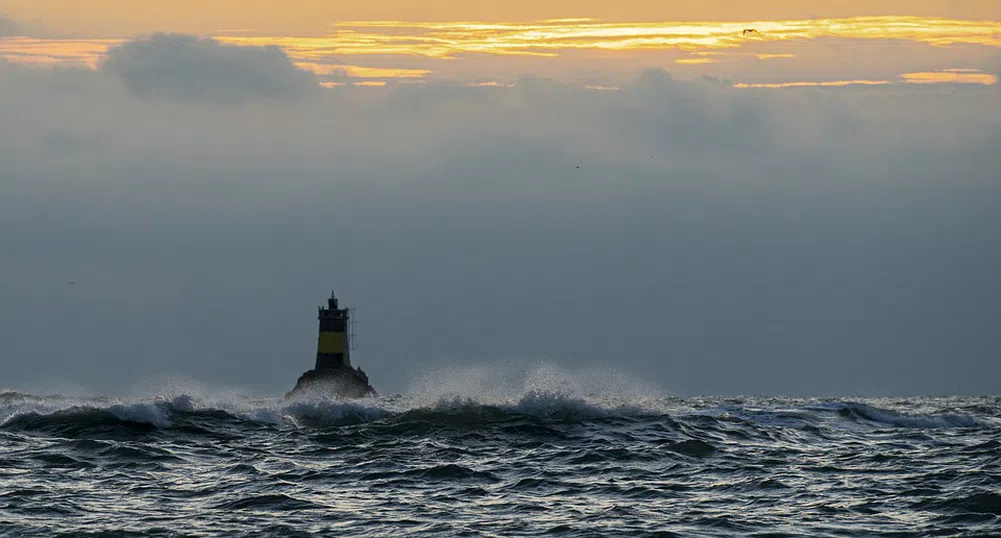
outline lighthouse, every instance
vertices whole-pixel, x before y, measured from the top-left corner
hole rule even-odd
[[[319,328],[315,369],[321,370],[351,367],[350,354],[352,341],[351,328],[351,313],[349,309],[339,308],[339,303],[333,291],[327,301],[327,307],[318,307]]]
[[[341,307],[336,296],[332,291],[325,307],[318,307],[318,333],[316,358],[314,368],[302,374],[294,387],[285,397],[290,398],[305,395],[340,398],[357,398],[379,396],[369,382],[367,375],[360,369],[352,366],[350,355],[353,348],[353,326],[351,318],[351,309]]]

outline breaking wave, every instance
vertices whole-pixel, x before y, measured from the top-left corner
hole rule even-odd
[[[857,402],[846,402],[835,407],[839,415],[848,419],[866,421],[893,427],[908,428],[974,428],[983,425],[969,415],[947,413],[928,415],[910,414],[902,412],[884,409]]]
[[[401,423],[409,421],[447,425],[463,424],[470,428],[524,418],[553,423],[597,423],[621,420],[643,420],[685,424],[698,430],[707,425],[704,419],[711,418],[714,425],[744,422],[765,428],[792,428],[796,429],[854,427],[915,429],[978,428],[985,425],[982,421],[963,413],[914,414],[855,401],[806,402],[799,406],[776,409],[761,409],[757,401],[706,409],[684,409],[677,398],[642,398],[631,402],[576,395],[567,391],[547,391],[533,388],[522,394],[504,398],[494,396],[480,397],[443,393],[429,401],[426,394],[396,396],[378,399],[344,400],[317,398],[290,400],[275,398],[232,397],[226,400],[206,400],[190,394],[129,399],[44,397],[11,392],[0,394],[0,428],[8,430],[30,430],[65,436],[118,428],[134,432],[162,429],[199,427],[208,424],[254,424],[265,427],[318,429],[383,422]]]
[[[996,472],[1001,425],[1001,398],[933,399],[853,399],[677,398],[623,384],[551,370],[502,384],[495,374],[471,371],[424,382],[397,396],[358,400],[260,398],[180,383],[133,398],[92,398],[0,393],[0,477],[8,487],[0,491],[0,503],[12,524],[0,523],[0,533],[18,536],[179,536],[162,526],[182,514],[198,536],[306,535],[336,528],[339,536],[398,534],[433,536],[478,534],[470,529],[501,535],[633,536],[667,534],[784,536],[829,535],[915,536],[915,526],[943,535],[988,535],[1001,526],[1001,475]]]

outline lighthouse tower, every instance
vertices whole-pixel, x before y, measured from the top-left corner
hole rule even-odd
[[[353,327],[350,309],[340,308],[337,297],[331,293],[326,306],[318,309],[319,327],[315,368],[304,373],[300,376],[294,388],[286,394],[286,399],[309,394],[342,398],[378,397],[378,394],[369,382],[368,376],[359,368],[352,367],[350,357],[353,340]]]
[[[322,307],[318,309],[319,330],[315,370],[324,370],[350,368],[351,330],[350,310],[339,308],[338,301],[333,291],[328,299],[326,308]]]

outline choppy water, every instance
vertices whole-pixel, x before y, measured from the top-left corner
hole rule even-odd
[[[0,395],[0,534],[12,536],[768,536],[976,536],[1001,534],[1001,398],[848,400],[720,398],[687,399],[578,393],[558,387],[505,395],[457,396],[446,392],[347,402],[172,394],[130,399],[43,397],[13,392]]]

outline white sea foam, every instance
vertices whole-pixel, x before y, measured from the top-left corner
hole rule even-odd
[[[854,402],[845,402],[838,405],[862,419],[898,427],[911,428],[963,428],[980,426],[980,423],[970,416],[955,414],[913,415],[891,410],[883,409],[862,403]]]
[[[121,403],[112,405],[106,408],[107,411],[120,420],[132,422],[151,424],[161,428],[165,428],[171,426],[172,422],[168,411],[162,403],[154,402],[132,402],[130,403]]]
[[[152,424],[158,427],[169,427],[171,423],[169,412],[160,401],[113,400],[102,398],[35,397],[28,394],[19,398],[10,400],[0,407],[0,426],[19,417],[30,415],[46,416],[61,413],[104,411],[121,420],[125,421]]]
[[[54,406],[43,402],[26,400],[28,401],[10,401],[0,406],[0,425],[6,424],[10,420],[23,415],[33,414],[46,415],[53,413],[59,410],[59,406]]]
[[[518,413],[536,415],[564,415],[593,417],[604,416],[612,413],[635,415],[664,414],[663,393],[646,383],[610,369],[592,369],[570,371],[548,363],[529,364],[504,361],[496,365],[465,366],[440,369],[424,374],[403,395],[401,402],[407,410],[414,409],[452,410],[477,406],[490,406]]]
[[[590,371],[582,373],[571,372],[548,365],[539,365],[525,370],[483,367],[459,368],[425,375],[405,394],[374,399],[338,400],[317,396],[293,400],[246,396],[233,389],[207,389],[205,385],[175,383],[168,387],[162,386],[147,396],[127,398],[103,398],[36,396],[20,393],[5,393],[0,400],[0,426],[22,416],[84,413],[101,410],[123,421],[143,423],[165,428],[172,426],[180,413],[220,411],[244,420],[283,427],[326,426],[372,422],[413,411],[429,411],[456,414],[504,412],[550,418],[577,420],[622,416],[697,415],[738,416],[759,424],[780,427],[796,427],[812,421],[846,424],[846,417],[860,425],[867,424],[906,428],[956,428],[979,427],[985,424],[967,415],[941,413],[915,414],[855,401],[794,401],[792,407],[757,409],[751,402],[693,409],[639,389],[643,384],[630,384],[627,377]]]
[[[132,386],[129,397],[99,398],[83,396],[57,397],[37,397],[26,395],[0,404],[0,423],[25,414],[48,415],[73,408],[105,411],[122,420],[168,427],[175,423],[175,414],[205,411],[221,411],[249,421],[280,426],[316,425],[367,422],[414,410],[457,412],[489,407],[509,412],[539,416],[602,417],[611,414],[643,415],[664,413],[662,392],[646,383],[611,369],[594,368],[571,371],[546,362],[500,361],[489,364],[440,368],[421,375],[404,394],[374,399],[336,400],[316,395],[289,401],[279,397],[253,397],[236,388],[216,385],[178,376],[164,376],[147,379]]]
[[[298,400],[283,406],[283,418],[290,419],[297,424],[305,421],[315,425],[327,425],[364,422],[370,422],[388,416],[389,412],[373,403],[363,403],[358,401],[308,400]]]

